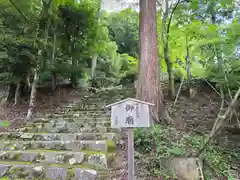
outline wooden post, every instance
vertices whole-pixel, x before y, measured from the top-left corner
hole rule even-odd
[[[134,145],[133,128],[148,127],[150,127],[149,108],[149,106],[154,106],[154,104],[134,99],[130,98],[108,105],[106,108],[111,107],[111,127],[114,128],[127,128],[128,134],[128,180],[135,180],[135,175],[134,156]]]
[[[134,141],[133,132],[132,128],[128,128],[128,180],[135,180],[135,173],[134,158]]]

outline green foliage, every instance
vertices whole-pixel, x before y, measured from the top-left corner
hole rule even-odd
[[[1,82],[5,84],[13,82],[16,83],[21,79],[27,78],[27,76],[32,74],[32,68],[35,68],[38,62],[40,66],[40,79],[39,83],[49,82],[51,78],[49,77],[52,71],[58,72],[58,76],[69,78],[70,74],[78,78],[81,78],[85,72],[86,65],[89,60],[87,57],[91,56],[93,40],[100,25],[97,20],[97,14],[99,7],[99,1],[87,0],[79,2],[71,0],[52,0],[50,6],[44,1],[37,1],[33,0],[29,1],[17,1],[13,0],[14,4],[12,4],[6,0],[1,0],[0,7],[5,10],[0,13],[0,22],[1,32],[0,53],[1,51],[0,61],[1,69],[4,69],[1,74]],[[99,36],[100,38],[104,37],[104,32],[100,32]],[[36,34],[38,25],[40,28],[39,33]],[[57,36],[55,42],[53,40],[53,36]],[[47,41],[46,48],[43,48],[45,43]],[[44,52],[38,54],[39,50]],[[69,73],[68,77],[64,76]],[[55,52],[53,52],[53,48],[55,48]],[[49,26],[46,25],[50,22]],[[48,75],[46,77],[46,71]]]
[[[161,126],[163,125],[154,125],[153,127],[146,129],[137,129],[134,131],[135,141],[135,146],[138,153],[143,155],[138,157],[147,164],[143,164],[143,169],[146,168],[148,173],[152,175],[160,176],[164,175],[165,177],[174,175],[171,172],[167,172],[167,170],[163,168],[164,159],[178,156],[183,157],[190,154],[194,155],[203,146],[204,142],[204,137],[194,134],[186,135],[181,132],[179,132],[172,128]],[[215,143],[207,147],[203,156],[204,160],[204,168],[209,166],[214,169],[214,172],[209,171],[208,172],[205,168],[206,176],[211,176],[212,179],[215,172],[218,177],[226,176],[226,171],[230,169],[232,162],[240,160],[240,154],[236,151],[230,151],[224,147],[219,144]],[[146,162],[142,159],[146,158]]]
[[[138,16],[137,12],[130,9],[126,9],[118,13],[116,13],[108,14],[106,18],[107,19],[109,24],[108,27],[109,32],[111,39],[112,40],[116,42],[118,46],[118,52],[121,54],[125,53],[129,55],[135,57],[139,57],[138,44],[139,39],[138,35],[139,31],[138,24]]]

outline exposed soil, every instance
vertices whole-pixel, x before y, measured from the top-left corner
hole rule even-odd
[[[57,89],[53,96],[51,93],[45,94],[41,93],[37,93],[36,102],[36,106],[34,109],[33,116],[36,117],[41,117],[52,112],[56,112],[63,104],[69,104],[79,100],[81,96],[81,92],[79,90],[67,88],[60,88],[62,89]],[[26,115],[28,107],[28,101],[22,101],[20,105],[15,106],[12,104],[6,104],[0,105],[0,120],[9,120],[9,121],[25,119],[24,118]]]
[[[204,134],[208,132],[212,127],[215,120],[219,111],[221,100],[219,96],[214,92],[211,89],[207,88],[204,89],[200,88],[202,89],[197,89],[197,93],[194,98],[189,98],[184,95],[184,92],[180,94],[180,95],[175,105],[173,101],[167,103],[169,112],[175,121],[185,122],[186,126],[186,131],[193,131],[198,132]]]

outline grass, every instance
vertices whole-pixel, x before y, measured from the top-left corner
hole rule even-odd
[[[203,145],[204,143],[205,137],[195,134],[187,135],[181,132],[177,132],[175,129],[158,125],[152,127],[147,129],[135,129],[135,144],[137,153],[136,158],[139,161],[140,165],[146,174],[162,177],[163,175],[166,179],[172,175],[167,169],[163,167],[163,159],[177,157],[184,157],[190,155],[194,156]],[[240,152],[230,149],[214,142],[207,147],[207,148],[203,153],[201,158],[204,160],[204,173],[207,178],[213,179],[216,177],[230,176],[229,170],[234,163],[235,162],[240,160]]]

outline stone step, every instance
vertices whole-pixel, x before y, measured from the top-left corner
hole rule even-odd
[[[64,141],[69,141],[88,140],[103,140],[114,141],[115,143],[115,133],[102,133],[104,134],[98,133],[49,133],[51,134],[45,133],[27,133],[9,132],[3,132],[1,133],[0,134],[0,138],[6,140],[25,140],[44,141],[57,141],[55,140]]]
[[[51,141],[11,141],[1,140],[0,143],[0,150],[24,150],[37,149],[56,150],[63,150],[82,151],[91,151],[108,152],[108,146],[111,145],[110,149],[112,149],[112,145],[113,147],[114,145],[107,141],[102,140],[102,141],[91,140],[75,141],[57,141],[59,140]]]
[[[107,103],[105,104],[99,104],[93,103],[95,104],[81,104],[67,105],[68,106],[63,105],[62,108],[68,108],[82,110],[87,110],[85,109],[92,110],[102,110],[106,108]]]
[[[107,179],[108,175],[108,171],[106,169],[92,168],[82,167],[78,165],[72,166],[64,166],[48,165],[36,164],[26,163],[8,162],[0,161],[0,176],[2,180],[27,180],[25,179],[43,180],[45,179],[52,180],[94,180]]]
[[[84,132],[93,133],[91,132],[98,133],[102,133],[111,132],[108,130],[111,130],[110,125],[110,121],[105,121],[99,122],[95,121],[91,122],[87,121],[81,121],[69,122],[65,120],[54,120],[56,121],[33,123],[29,123],[27,124],[23,127],[16,129],[16,131],[21,132],[25,132],[34,133],[38,132],[51,133],[86,133]]]
[[[82,112],[87,112],[85,113],[91,112],[89,113],[96,111],[108,112],[110,110],[108,107],[108,109],[105,107],[98,108],[96,107],[97,108],[91,107],[92,108],[87,107],[81,108],[75,106],[71,108],[67,107],[62,107],[62,113],[77,112],[81,113]]]
[[[104,126],[101,124],[95,123],[97,124],[90,125],[86,124],[70,123],[54,125],[50,123],[44,123],[44,126],[41,125],[37,126],[29,126],[21,127],[16,129],[15,128],[13,132],[26,133],[67,133],[100,133],[100,134],[112,132],[113,133],[121,133],[122,131],[122,129],[116,128],[112,128],[109,126]]]
[[[66,107],[62,107],[61,112],[62,113],[68,113],[66,114],[71,113],[76,113],[74,112],[89,114],[95,112],[99,112],[106,113],[110,114],[110,108],[105,108],[107,107],[101,108],[80,108],[75,106],[71,108]]]
[[[63,116],[65,117],[51,118],[36,118],[30,123],[31,122],[27,123],[30,125],[40,123],[66,123],[75,122],[79,124],[84,124],[89,123],[91,124],[102,123],[104,123],[102,124],[110,122],[111,117],[110,116],[106,117],[85,117],[69,116]]]
[[[25,127],[17,129],[15,130],[18,132],[38,133],[102,133],[115,132],[119,132],[114,130],[116,129],[113,129],[109,127],[101,127],[103,126],[95,127],[79,127],[81,126],[74,124],[76,123],[72,123],[72,125],[68,125],[67,127],[56,127],[52,129],[53,128],[47,128],[29,127]]]
[[[87,113],[83,111],[84,112],[71,112],[73,113],[69,112],[67,113],[63,112],[61,113],[48,115],[47,118],[57,118],[72,117],[88,118],[92,119],[91,118],[101,117],[100,118],[110,117],[109,116],[111,115],[109,110],[109,112],[102,111],[95,113],[93,112],[95,111],[88,113]],[[46,118],[45,116],[44,118]]]
[[[44,164],[57,164],[72,165],[76,165],[87,164],[97,166],[104,168],[107,168],[107,157],[105,154],[101,153],[90,154],[83,152],[60,151],[51,151],[37,150],[33,151],[26,150],[28,151],[0,151],[0,160],[3,161],[11,161],[30,162]]]
[[[96,111],[88,110],[84,110],[86,111],[78,110],[77,108],[75,109],[71,109],[69,110],[63,109],[63,111],[58,111],[58,112],[54,114],[50,114],[44,117],[44,118],[49,117],[49,118],[53,117],[64,116],[73,116],[77,114],[78,116],[83,117],[81,116],[85,117],[87,116],[87,117],[104,116],[102,117],[106,116],[110,116],[111,114],[111,113],[110,109],[104,110],[94,110]]]

